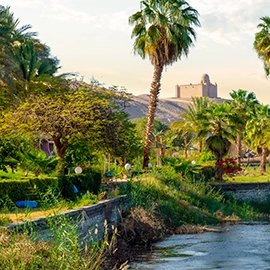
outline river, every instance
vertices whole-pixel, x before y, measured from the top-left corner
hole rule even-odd
[[[142,256],[139,261],[132,264],[130,269],[134,269],[172,270],[178,269],[189,270],[223,269],[232,270],[254,270],[258,269],[263,270],[270,269],[270,223],[243,223],[243,224],[227,226],[226,231],[221,233],[211,232],[206,232],[202,234],[189,234],[173,235],[154,245],[151,254]]]

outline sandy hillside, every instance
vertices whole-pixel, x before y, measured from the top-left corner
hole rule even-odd
[[[187,100],[181,100],[174,98],[160,98],[159,101],[156,116],[156,118],[165,123],[170,123],[175,120],[179,119],[179,114],[186,110],[188,105],[191,102]],[[134,96],[132,103],[131,101],[129,107],[126,108],[126,112],[130,114],[130,119],[137,118],[139,118],[147,115],[148,103],[148,95],[144,94],[145,95]]]
[[[187,109],[189,103],[190,104],[191,103],[191,99],[187,99],[167,98],[160,98],[159,101],[156,115],[156,119],[168,124],[178,119],[180,119],[179,116],[183,111]],[[137,118],[139,118],[147,115],[148,105],[148,100],[149,96],[147,94],[143,94],[145,95],[134,96],[128,107],[127,107],[125,111],[130,114],[130,119]],[[214,99],[215,102],[219,103],[224,101],[226,99],[219,98],[218,99]]]

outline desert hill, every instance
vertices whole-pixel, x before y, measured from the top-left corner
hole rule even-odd
[[[179,115],[185,110],[187,109],[189,104],[192,103],[191,99],[168,98],[160,98],[159,101],[156,114],[156,119],[168,124],[178,119],[179,119]],[[147,115],[148,107],[148,101],[149,97],[147,94],[143,94],[145,95],[134,96],[128,107],[124,110],[130,115],[130,119],[137,118],[139,118]],[[217,98],[216,102],[221,102],[225,100],[223,99]]]

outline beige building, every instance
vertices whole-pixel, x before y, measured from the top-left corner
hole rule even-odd
[[[207,74],[203,74],[201,79],[201,83],[197,84],[193,84],[191,83],[187,85],[176,85],[175,88],[175,94],[176,98],[185,98],[198,97],[202,97],[217,98],[217,84],[212,84],[210,81],[209,75]]]

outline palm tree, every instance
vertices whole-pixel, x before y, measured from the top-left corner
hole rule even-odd
[[[192,27],[193,25],[198,26],[200,25],[198,18],[198,12],[190,6],[186,1],[180,0],[145,0],[141,2],[141,9],[137,12],[129,17],[129,22],[131,25],[135,25],[132,32],[132,38],[135,38],[134,47],[134,53],[138,54],[144,59],[149,56],[151,63],[154,67],[153,77],[150,90],[150,95],[148,109],[148,119],[146,127],[146,133],[144,141],[144,156],[143,167],[147,168],[149,160],[150,149],[152,141],[152,136],[153,126],[161,85],[161,78],[164,67],[172,64],[184,56],[188,55],[190,46],[193,45],[193,41],[196,37],[195,31]]]
[[[231,141],[235,139],[233,135],[235,127],[233,123],[234,123],[234,115],[231,111],[231,106],[227,103],[220,103],[222,104],[211,103],[204,113],[200,115],[201,124],[201,128],[198,134],[198,136],[206,138],[206,144],[208,148],[216,158],[216,163],[217,165],[228,152],[231,144]],[[216,165],[216,178],[222,181],[223,170],[220,166]]]
[[[259,18],[262,22],[258,24],[258,26],[257,27],[261,30],[255,34],[255,42],[254,40],[253,46],[257,53],[259,58],[263,61],[266,76],[270,76],[270,19],[269,15],[264,17]]]
[[[170,138],[172,146],[177,146],[182,148],[183,150],[184,148],[184,155],[186,159],[188,155],[188,148],[189,150],[191,145],[193,138],[194,140],[194,134],[191,130],[190,125],[185,124],[187,123],[187,122],[183,120],[177,120],[173,122],[172,122],[170,126],[170,131],[166,134],[170,135]]]
[[[260,169],[261,173],[265,173],[266,171],[266,159],[269,152],[270,146],[270,110],[268,105],[259,105],[257,106],[256,107],[256,111],[248,121],[246,127],[246,134],[245,139],[248,143],[252,149],[259,153],[261,156],[260,165]]]
[[[21,92],[27,92],[29,89],[32,83],[34,83],[36,89],[37,87],[37,83],[41,81],[42,85],[46,77],[54,75],[58,68],[58,59],[50,56],[49,51],[50,51],[49,47],[41,43],[37,40],[28,40],[18,45],[14,46],[14,53],[13,58],[15,62],[14,68],[17,72],[17,85],[20,86],[18,90],[24,90]]]
[[[246,123],[252,113],[255,109],[255,106],[259,104],[258,100],[256,98],[255,94],[252,92],[250,93],[245,90],[240,89],[236,91],[234,89],[230,94],[232,101],[230,101],[231,108],[234,113],[236,117],[234,117],[236,130],[236,138],[237,152],[236,156],[237,160],[237,164],[240,168],[241,164],[241,157],[242,143],[243,133],[245,129],[246,125]]]
[[[19,20],[14,18],[14,14],[10,11],[10,7],[6,7],[0,6],[0,79],[3,85],[7,85],[9,88],[12,87],[13,80],[16,76],[16,72],[14,69],[14,63],[13,59],[14,51],[14,45],[19,44],[24,41],[33,38],[37,34],[34,32],[26,32],[32,27],[29,25],[25,25],[19,28]]]
[[[203,137],[199,137],[198,134],[200,134],[202,120],[201,122],[201,115],[203,115],[205,110],[209,107],[210,103],[211,103],[208,97],[192,97],[192,104],[188,104],[188,109],[181,114],[180,116],[184,118],[185,119],[185,123],[186,129],[187,129],[195,134],[196,134],[196,138],[198,142],[198,146],[199,152],[200,154],[202,150],[202,147]]]

